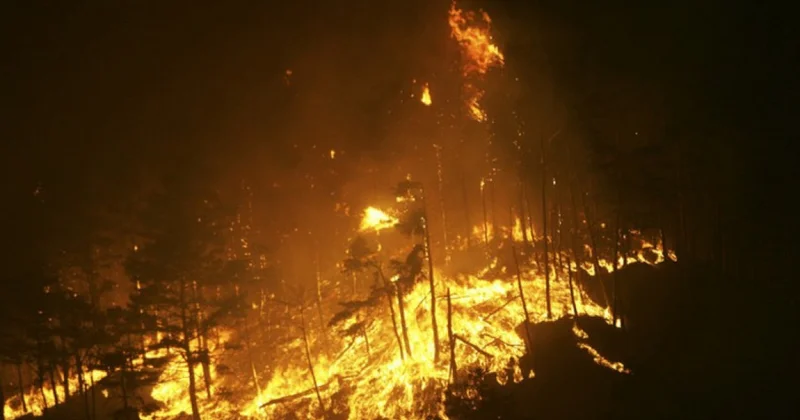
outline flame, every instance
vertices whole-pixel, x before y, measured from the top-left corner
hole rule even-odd
[[[432,330],[430,319],[430,290],[427,282],[418,282],[404,299],[411,355],[401,359],[388,308],[384,306],[367,330],[371,353],[367,356],[365,339],[361,336],[354,339],[351,347],[347,342],[328,355],[321,352],[314,361],[315,373],[324,401],[345,388],[351,392],[346,402],[350,410],[350,418],[419,418],[434,414],[447,419],[441,401],[430,394],[441,395],[449,379],[446,322],[439,321],[439,334],[442,339],[442,359],[436,364],[433,359]],[[444,277],[436,271],[437,278],[443,279],[437,289],[437,297],[441,299],[449,288],[451,292],[453,333],[459,337],[455,345],[457,367],[482,366],[492,372],[504,373],[509,357],[519,358],[525,353],[525,344],[514,329],[525,320],[516,282],[470,276],[460,281]],[[308,412],[298,414],[302,417],[316,417],[319,409],[307,366],[299,356],[303,339],[296,339],[290,343],[285,353],[291,361],[282,361],[261,393],[241,414],[247,416],[260,414],[270,418],[281,418],[281,404],[261,405],[287,396],[298,395],[307,400]],[[523,273],[523,287],[532,321],[546,320],[544,279],[532,271]],[[568,284],[562,280],[551,285],[555,317],[569,316],[571,310]],[[579,312],[603,317],[604,309],[590,302],[578,302]],[[437,305],[437,319],[447,320],[447,303]],[[522,371],[513,374],[515,382],[522,380]]]
[[[481,80],[491,67],[502,67],[504,63],[504,56],[497,45],[493,43],[493,39],[491,35],[491,19],[485,11],[473,12],[465,12],[456,7],[455,1],[453,1],[449,10],[449,25],[451,29],[451,37],[457,41],[461,48],[463,60],[463,77],[467,80]],[[466,107],[471,118],[479,122],[485,121],[487,117],[485,112],[480,105],[480,101],[484,94],[483,90],[473,83],[465,83],[464,88]]]
[[[424,105],[429,106],[432,104],[432,100],[428,83],[425,83],[423,87],[422,94],[420,100]]]
[[[430,289],[426,281],[416,283],[403,298],[411,354],[401,355],[387,303],[377,308],[363,334],[332,347],[317,337],[310,336],[315,377],[326,410],[332,410],[334,396],[345,398],[339,403],[347,408],[350,414],[342,417],[359,419],[384,418],[420,418],[434,416],[447,419],[441,397],[450,381],[446,294],[449,289],[452,306],[451,319],[455,342],[454,353],[458,369],[478,366],[496,374],[499,384],[524,380],[519,365],[509,372],[507,363],[510,357],[519,359],[525,352],[525,343],[516,329],[525,319],[516,282],[506,279],[495,279],[490,276],[499,263],[494,257],[488,267],[476,275],[449,278],[437,270],[436,297],[444,303],[436,306],[441,350],[439,362],[434,362],[430,310]],[[302,359],[303,339],[297,337],[285,346],[267,385],[240,414],[246,416],[263,416],[267,418],[281,418],[291,412],[300,417],[315,418],[323,416],[306,361]],[[538,273],[534,263],[522,269],[522,285],[532,323],[547,320],[544,277]],[[553,319],[573,316],[567,276],[553,270],[550,281]],[[588,335],[577,327],[573,331],[579,348],[584,351],[599,365],[623,374],[631,373],[622,363],[608,360],[588,343]],[[603,318],[611,325],[610,310],[587,299],[577,298],[576,305],[579,313]],[[653,246],[636,231],[632,237],[639,239],[643,249],[632,251],[624,257],[628,262],[639,261],[655,264],[653,260],[643,258],[645,248],[661,249],[661,244]],[[522,223],[518,218],[514,226],[505,230],[508,237],[522,237]],[[392,310],[396,313],[400,310],[395,297],[391,299]],[[614,267],[607,261],[601,259],[601,266],[608,270]],[[577,271],[580,267],[573,261],[565,269]],[[466,396],[480,397],[475,390],[467,390]],[[391,276],[389,284],[396,284],[399,276]],[[591,263],[583,262],[583,269],[593,269]],[[345,327],[355,325],[356,319],[345,322]],[[482,232],[483,225],[474,227],[476,234]],[[378,220],[389,217],[376,212]]]
[[[369,207],[364,211],[364,215],[361,222],[359,230],[364,231],[373,230],[378,231],[393,227],[400,221],[398,219],[387,214],[383,211],[374,207]]]
[[[491,20],[487,13],[482,10],[478,13],[462,11],[456,7],[455,1],[452,1],[449,13],[449,23],[451,30],[451,36],[462,46],[462,52],[465,57],[464,71],[465,75],[477,74],[482,75],[486,73],[491,66],[502,66],[504,62],[504,56],[497,45],[493,43],[493,39],[490,33],[491,27]]]

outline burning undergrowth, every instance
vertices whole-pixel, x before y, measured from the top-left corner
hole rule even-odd
[[[548,319],[546,282],[533,258],[519,254],[519,274],[495,270],[499,260],[493,257],[487,267],[475,267],[472,273],[451,274],[446,270],[434,269],[438,341],[434,342],[429,275],[424,268],[425,250],[421,245],[412,246],[406,259],[381,259],[384,254],[367,248],[362,238],[354,242],[345,265],[345,274],[370,278],[373,284],[341,300],[338,307],[320,306],[312,299],[299,299],[293,304],[286,302],[277,303],[281,327],[272,332],[284,336],[283,344],[269,350],[269,370],[253,376],[267,385],[258,385],[257,396],[239,411],[242,416],[260,418],[448,418],[445,401],[449,398],[472,404],[480,402],[483,383],[488,379],[498,384],[517,383],[536,374],[535,370],[520,364],[526,354],[526,339],[519,332],[527,314],[532,324],[583,315],[610,320],[608,308],[592,301],[572,279],[579,272],[588,277],[589,272],[573,263],[568,269],[550,271],[551,314]],[[630,371],[620,363],[606,359],[586,341],[586,333],[577,328],[574,332],[577,348],[598,365],[623,374]],[[663,257],[647,261],[643,250],[636,250],[620,263],[637,261],[661,262]],[[523,248],[509,232],[511,243]],[[611,266],[603,260],[604,272]],[[382,216],[377,224],[387,221]]]

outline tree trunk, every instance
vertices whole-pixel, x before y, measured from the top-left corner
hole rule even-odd
[[[436,305],[435,282],[434,267],[432,259],[432,254],[427,211],[427,206],[426,206],[423,197],[423,205],[425,208],[425,215],[423,219],[425,239],[425,248],[427,256],[429,268],[429,277],[431,300],[431,318],[433,334],[434,354],[434,363],[439,362],[439,343],[438,330],[436,318]]]
[[[94,374],[92,370],[89,370],[90,381],[91,391],[91,407],[92,419],[97,419],[97,407],[96,400],[97,402],[96,394],[96,390],[94,378]]]
[[[43,412],[46,415],[48,411],[48,404],[45,391],[44,388],[45,380],[43,375],[41,375],[39,380],[40,384],[39,388],[41,396],[42,396]]]
[[[380,267],[376,267],[379,276],[386,291],[387,302],[390,310],[391,317],[393,328],[394,333],[396,337],[401,358],[401,361],[405,359],[404,351],[403,347],[404,347],[403,341],[398,330],[395,311],[394,310],[391,293],[389,291],[391,290],[388,282],[385,278]]]
[[[309,344],[306,330],[306,326],[304,317],[304,313],[302,305],[300,311],[301,317],[301,321],[305,352],[310,373],[318,401],[323,414],[323,418],[327,418],[327,411],[321,396],[314,370],[312,360],[311,360]]]
[[[366,349],[369,361],[371,358],[371,352],[369,340],[367,331],[366,326],[362,326],[362,332],[365,342]]]
[[[462,196],[463,205],[465,216],[466,228],[466,232],[467,246],[470,247],[472,246],[472,225],[469,208],[468,191],[466,184],[466,180],[462,170],[461,182]]]
[[[211,400],[211,385],[210,358],[208,352],[208,326],[203,327],[203,315],[199,303],[202,292],[198,287],[197,282],[193,280],[192,285],[193,303],[196,326],[196,330],[198,346],[198,353],[201,355],[200,362],[202,368],[203,380],[208,400]]]
[[[487,206],[485,194],[485,183],[484,179],[481,179],[480,190],[481,194],[482,208],[483,217],[484,237],[484,243],[487,249],[487,254],[489,247],[489,238]]]
[[[567,258],[567,265],[568,277],[570,296],[572,306],[575,319],[577,320],[578,316],[579,316],[575,298],[573,282],[573,277],[571,267],[571,261],[568,255]]]
[[[496,174],[492,173],[492,178],[489,186],[490,188],[490,200],[492,223],[492,239],[497,238],[497,233],[500,228],[498,221],[497,215],[496,196],[495,192],[496,188]]]
[[[90,404],[89,406],[88,394],[86,389],[86,385],[83,366],[80,354],[76,354],[75,358],[76,364],[76,369],[78,377],[78,381],[79,391],[83,399],[86,419],[91,419]]]
[[[199,409],[196,392],[196,380],[194,370],[194,357],[191,350],[191,337],[188,322],[187,308],[188,304],[185,297],[185,291],[186,287],[185,280],[181,278],[180,287],[180,299],[179,303],[181,310],[182,345],[185,356],[188,369],[189,381],[189,393],[193,420],[200,420]]]
[[[400,316],[401,326],[404,342],[406,352],[410,358],[413,358],[410,346],[410,342],[408,336],[406,320],[405,313],[404,300],[402,288],[399,283],[397,284],[396,291],[398,305]]]
[[[128,395],[127,385],[126,382],[127,370],[123,364],[123,368],[120,373],[120,380],[123,408],[126,418],[128,417],[128,408],[129,410]]]
[[[448,337],[450,357],[450,369],[452,376],[452,382],[455,383],[457,382],[457,367],[455,355],[455,344],[453,332],[452,327],[452,315],[451,296],[450,289],[448,286],[447,293],[447,321]]]
[[[525,246],[526,252],[528,252],[530,247],[530,241],[528,235],[528,221],[526,215],[526,201],[525,186],[520,176],[519,184],[520,194],[520,207],[519,216],[521,228],[522,228],[523,242]]]
[[[25,393],[23,380],[22,369],[22,362],[16,364],[17,378],[18,391],[20,400],[23,408],[23,412],[28,413],[28,408],[27,403],[25,397]]]
[[[243,329],[244,333],[244,337],[243,337],[251,369],[253,382],[254,387],[256,392],[256,396],[261,396],[261,390],[258,377],[253,355],[252,347],[250,341],[248,318],[246,315],[243,321],[244,327]]]
[[[3,383],[0,383],[0,420],[5,420],[5,410],[6,400],[5,395],[3,391]],[[2,364],[0,364],[0,376],[4,375],[3,374]]]
[[[445,265],[449,264],[450,258],[447,233],[447,220],[444,196],[443,175],[443,169],[441,159],[441,147],[434,144],[435,153],[437,164],[437,174],[439,197],[439,202],[441,210],[442,229],[443,239],[443,243],[445,254]]]
[[[54,371],[56,369],[51,364],[49,367],[49,375],[51,383],[53,396],[55,405],[59,405],[60,403],[60,399],[57,393],[57,387],[58,389],[56,377],[58,377]]]
[[[61,348],[63,356],[62,367],[62,385],[64,392],[64,398],[66,402],[70,397],[70,386],[69,382],[70,370],[70,359],[68,355],[68,351],[64,337],[61,337]]]
[[[562,276],[564,271],[562,258],[563,228],[561,210],[560,204],[558,207],[558,241],[556,250],[558,269],[558,271]],[[567,267],[569,282],[570,291],[573,307],[574,305],[574,296],[572,286],[572,280],[571,267],[569,261],[567,263]],[[577,318],[577,311],[574,312]]]
[[[612,314],[613,324],[616,325],[619,318],[618,305],[618,283],[619,259],[618,255],[619,251],[620,233],[620,214],[618,209],[615,227],[615,231],[613,253],[613,274],[612,279],[613,283],[612,288],[612,297],[613,301],[612,306]]]
[[[603,280],[602,280],[599,261],[598,251],[593,219],[591,218],[588,205],[586,201],[585,194],[582,194],[582,202],[586,219],[591,244],[595,275],[596,278],[600,283],[602,289],[606,307],[609,307],[610,300]]]
[[[545,288],[546,302],[547,318],[552,320],[549,269],[549,259],[547,235],[547,215],[548,213],[546,195],[547,185],[546,164],[545,147],[544,137],[540,137],[542,165],[542,208],[543,230],[543,234],[544,254],[543,258],[545,271]]]
[[[196,388],[197,388],[195,375],[194,370],[194,363],[189,349],[189,345],[187,344],[184,349],[187,351],[187,362],[189,378],[189,389],[190,401],[192,412],[192,419],[196,420],[200,420],[199,407],[197,399],[197,395]]]
[[[521,272],[517,255],[516,247],[512,247],[512,253],[514,257],[516,268],[519,292],[525,319],[525,331],[528,345],[527,346],[528,352],[532,355],[532,339],[530,331],[530,319],[525,298],[521,280]]]

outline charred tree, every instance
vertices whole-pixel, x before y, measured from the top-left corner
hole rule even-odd
[[[381,279],[383,287],[384,287],[393,327],[393,331],[397,341],[398,347],[400,354],[402,360],[405,360],[404,343],[399,332],[394,308],[392,300],[391,289],[390,285],[383,273],[380,267],[376,267],[376,275]]]
[[[457,367],[455,355],[455,344],[453,331],[452,326],[452,313],[451,298],[450,287],[447,290],[447,322],[448,336],[450,365],[450,369],[452,376],[452,382],[455,383],[457,382]]]
[[[431,318],[433,334],[434,352],[434,361],[436,364],[439,360],[439,345],[438,328],[436,318],[436,304],[435,281],[435,277],[431,249],[431,245],[429,229],[427,216],[424,216],[422,222],[423,222],[425,237],[425,248],[429,269],[429,275],[431,306]]]
[[[301,303],[300,311],[301,319],[301,329],[303,336],[305,353],[309,370],[312,380],[317,398],[320,405],[320,408],[323,414],[323,418],[327,417],[327,411],[324,404],[316,377],[310,353],[310,349],[306,327],[303,308]]]
[[[546,166],[545,143],[544,137],[540,138],[541,153],[542,201],[543,242],[544,252],[543,258],[544,264],[545,287],[547,318],[552,320],[549,269],[549,263],[547,227],[547,217],[548,213],[547,200],[547,175]]]
[[[468,192],[465,176],[462,170],[461,181],[462,203],[464,211],[466,224],[465,231],[467,243],[468,248],[472,246],[472,225],[469,207]]]
[[[22,363],[16,363],[17,383],[18,389],[18,394],[23,408],[23,412],[27,413],[29,411],[28,408],[25,396],[23,380],[22,369]]]
[[[405,350],[409,357],[413,357],[410,346],[410,342],[408,336],[408,330],[406,322],[404,299],[404,293],[402,287],[402,285],[398,283],[395,288],[400,316],[401,326],[403,337],[404,342]]]
[[[525,320],[525,329],[528,346],[528,351],[532,353],[532,347],[533,343],[530,331],[530,318],[524,294],[522,283],[521,274],[517,253],[515,247],[512,247],[512,251],[516,267],[519,292],[524,314]]]

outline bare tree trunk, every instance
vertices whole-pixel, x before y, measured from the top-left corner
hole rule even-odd
[[[580,233],[579,226],[580,226],[577,212],[578,212],[574,195],[574,189],[572,183],[570,185],[570,197],[572,208],[572,221],[573,226],[571,234],[571,246],[577,269],[577,272],[580,273],[582,263],[580,255],[581,255],[581,248],[578,244],[583,245],[583,241],[580,240],[579,231]]]
[[[51,365],[49,367],[49,375],[51,383],[52,388],[52,392],[55,404],[56,405],[60,404],[60,399],[57,393],[57,388],[58,388],[56,379],[56,375],[54,371],[55,368]]]
[[[96,390],[94,378],[94,374],[92,370],[89,370],[90,381],[91,391],[91,400],[92,402],[91,407],[92,419],[97,419],[97,407],[96,400],[97,402],[96,394]]]
[[[500,228],[499,222],[497,216],[496,193],[496,175],[492,169],[492,176],[490,184],[490,202],[492,222],[492,239],[497,238],[497,233]]]
[[[0,383],[0,420],[5,420],[5,412],[6,398],[3,389],[2,383]],[[3,374],[2,364],[0,364],[0,376],[4,375]]]
[[[368,360],[371,359],[371,353],[369,340],[367,331],[366,326],[362,326],[362,333],[365,341],[366,349],[368,357]]]
[[[395,311],[394,310],[391,293],[390,292],[391,289],[389,284],[382,272],[381,267],[376,267],[378,274],[387,293],[386,292],[387,301],[390,311],[393,328],[394,333],[396,337],[401,358],[401,360],[405,360],[404,350],[404,346],[403,341],[398,330]]]
[[[434,354],[434,363],[439,362],[439,343],[438,328],[436,318],[436,304],[435,281],[434,267],[433,265],[431,245],[427,212],[427,207],[424,201],[424,191],[423,193],[423,205],[425,209],[425,215],[423,219],[425,239],[425,248],[427,256],[429,268],[429,278],[431,297],[431,318],[433,334]]]
[[[484,243],[487,248],[487,254],[489,247],[489,238],[487,206],[485,192],[485,183],[484,179],[481,179],[480,189],[481,195],[483,216],[484,238]]]
[[[567,257],[567,266],[569,286],[570,296],[572,306],[574,315],[576,320],[579,316],[575,298],[573,282],[573,277],[571,267],[571,261],[568,255]]]
[[[304,311],[301,304],[300,310],[302,329],[304,344],[305,352],[310,373],[314,387],[317,398],[321,409],[323,413],[323,418],[327,417],[327,411],[321,396],[318,384],[314,370],[313,365],[310,354],[310,349],[307,334],[305,321],[304,316]]]
[[[516,247],[512,247],[512,254],[513,254],[516,267],[517,276],[519,292],[525,318],[525,328],[526,336],[528,344],[528,350],[532,355],[532,337],[530,333],[530,319],[525,298],[521,280],[521,272],[517,255]]]
[[[613,324],[616,325],[619,317],[618,306],[618,283],[619,259],[618,255],[619,251],[620,233],[620,213],[618,209],[615,229],[613,263],[614,270],[612,278],[613,283],[612,296],[613,301],[612,306],[612,314]]]
[[[563,275],[562,252],[563,231],[562,227],[561,212],[561,208],[558,204],[557,217],[556,234],[552,236],[558,239],[555,245],[556,249],[555,250],[557,256],[556,261],[558,269],[557,270],[558,276],[557,274],[556,280],[560,280],[560,275]]]
[[[463,207],[464,209],[466,225],[466,236],[468,248],[472,246],[472,225],[469,208],[468,192],[466,184],[466,180],[462,169],[461,183]]]
[[[548,241],[547,240],[547,216],[548,212],[546,196],[547,184],[546,165],[545,146],[544,136],[540,137],[542,168],[542,209],[544,253],[545,283],[547,318],[552,319],[551,301],[550,290]]]
[[[526,201],[525,186],[520,176],[519,184],[520,194],[520,209],[519,214],[520,224],[522,229],[523,241],[527,252],[530,245],[528,234],[528,221],[526,217]]]
[[[43,373],[39,375],[39,388],[42,399],[43,407],[43,413],[46,415],[48,411],[48,404],[45,391],[44,389],[45,381],[44,375]]]
[[[208,342],[207,333],[208,327],[202,327],[203,315],[199,303],[201,291],[198,288],[197,281],[192,281],[192,293],[194,301],[193,307],[196,326],[196,332],[198,344],[198,352],[201,356],[199,361],[202,367],[203,379],[207,395],[207,399],[211,400],[211,385],[210,362],[210,358],[208,353],[207,340]]]
[[[16,364],[17,378],[18,391],[20,400],[23,408],[23,412],[28,413],[28,408],[25,396],[23,380],[22,369],[22,362]]]
[[[91,414],[89,401],[88,397],[88,393],[86,389],[86,383],[84,374],[84,370],[80,354],[76,353],[75,359],[79,385],[79,391],[83,399],[86,419],[91,419]]]
[[[410,346],[410,342],[408,336],[405,312],[403,292],[402,288],[400,284],[396,284],[396,290],[398,306],[400,314],[401,327],[404,341],[405,349],[407,355],[411,358],[413,357]]]
[[[61,368],[62,366],[62,385],[64,392],[64,397],[65,401],[69,399],[71,393],[69,381],[70,371],[70,359],[68,355],[68,350],[65,338],[61,335],[61,350],[63,358]]]
[[[529,220],[529,225],[531,228],[531,241],[533,245],[534,249],[533,255],[536,263],[537,269],[537,274],[543,274],[543,265],[541,264],[537,245],[536,244],[536,235],[534,231],[533,224],[534,216],[533,218],[532,210],[534,206],[532,205],[531,198],[532,193],[525,193],[525,198],[527,206],[527,216]]]
[[[450,289],[448,286],[447,293],[447,305],[448,313],[447,320],[448,336],[450,356],[450,369],[452,376],[452,382],[455,383],[457,382],[457,365],[455,355],[455,344],[452,326],[452,315],[451,296]]]
[[[319,257],[318,247],[315,243],[315,272],[316,294],[315,299],[319,317],[320,323],[320,334],[324,336],[326,330],[325,325],[324,316],[322,308],[321,285],[321,277]]]
[[[596,279],[599,281],[602,289],[605,302],[605,306],[609,306],[610,300],[606,288],[601,276],[596,236],[594,229],[594,223],[589,211],[588,205],[586,201],[585,194],[581,194],[582,202],[587,223],[591,245]]]
[[[189,381],[189,393],[193,420],[200,420],[199,407],[196,392],[196,380],[194,370],[194,357],[191,350],[191,336],[188,321],[187,308],[188,304],[185,297],[185,291],[186,287],[185,280],[181,278],[180,287],[180,299],[179,303],[181,310],[182,345],[185,356],[188,369]]]
[[[120,381],[122,397],[123,407],[125,414],[126,420],[128,417],[128,411],[129,407],[128,398],[127,384],[126,383],[127,369],[125,364],[123,364],[123,367],[120,373]]]
[[[252,347],[250,341],[251,336],[249,332],[248,316],[245,316],[244,321],[244,340],[245,346],[251,369],[253,383],[257,396],[261,396],[261,390],[257,373],[255,366],[255,361],[253,355]]]
[[[441,211],[443,242],[445,253],[445,264],[449,264],[450,258],[447,234],[447,222],[444,196],[443,177],[443,169],[441,159],[441,146],[434,145],[435,153],[437,164],[437,174],[439,197]]]

